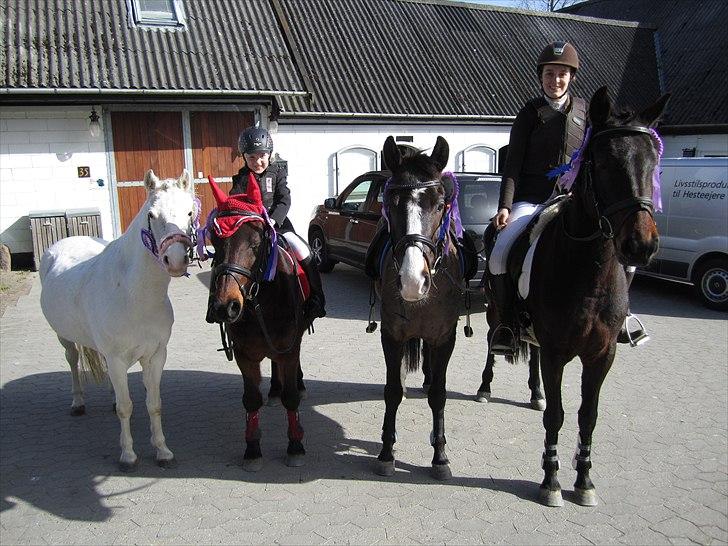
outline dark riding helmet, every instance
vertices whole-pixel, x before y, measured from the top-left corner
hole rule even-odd
[[[547,64],[556,64],[570,67],[574,74],[579,68],[579,59],[576,49],[570,43],[563,41],[556,41],[547,45],[540,54],[537,61],[537,76],[541,77],[543,66]]]
[[[249,154],[260,152],[272,153],[273,147],[273,141],[269,133],[266,129],[257,127],[250,127],[241,132],[238,142],[238,149],[240,153]]]

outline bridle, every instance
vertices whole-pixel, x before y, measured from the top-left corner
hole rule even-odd
[[[194,200],[196,213],[194,217],[190,221],[186,232],[179,230],[167,234],[157,243],[151,224],[151,217],[147,214],[147,228],[141,228],[141,235],[142,243],[156,260],[161,267],[164,267],[162,257],[170,245],[176,242],[180,242],[187,248],[187,252],[190,263],[195,257],[196,234],[199,223],[199,219],[201,208],[201,202],[195,196]],[[184,276],[190,276],[186,272]]]
[[[634,136],[642,134],[646,134],[653,138],[654,132],[650,128],[639,126],[622,126],[600,130],[594,133],[587,144],[587,155],[583,164],[581,174],[584,184],[585,194],[591,197],[592,205],[596,213],[598,228],[594,233],[585,237],[578,237],[570,235],[566,229],[564,216],[562,214],[562,225],[565,233],[570,239],[578,241],[589,241],[601,238],[611,240],[628,218],[634,214],[643,211],[647,212],[654,221],[654,203],[652,197],[634,196],[603,206],[602,202],[593,183],[593,155],[591,145],[596,138],[610,138],[616,136]],[[615,230],[613,214],[626,211]]]
[[[261,222],[264,227],[261,242],[254,261],[255,267],[251,269],[227,262],[218,263],[212,268],[211,290],[215,290],[217,283],[221,277],[229,276],[235,281],[243,297],[253,308],[256,318],[270,350],[276,354],[288,353],[295,345],[297,338],[296,333],[299,328],[301,317],[299,301],[295,301],[298,297],[295,288],[291,289],[294,302],[295,327],[291,342],[287,347],[280,349],[274,345],[266,324],[258,297],[261,285],[264,279],[264,268],[271,251],[271,245],[275,243],[268,232],[272,229],[264,217],[249,211],[232,209],[227,211],[219,211],[213,221],[218,217],[234,216],[244,218],[244,222]],[[220,326],[223,348],[229,361],[233,359],[232,343],[227,334],[227,329],[221,322]]]
[[[446,205],[439,223],[439,227],[431,237],[417,233],[404,235],[395,241],[390,228],[390,239],[388,243],[392,250],[392,258],[396,272],[400,271],[401,265],[398,256],[403,256],[407,248],[414,246],[420,249],[432,275],[436,274],[439,266],[443,259],[448,234],[446,229],[442,229],[448,212]],[[426,181],[420,181],[404,184],[395,184],[390,178],[385,185],[385,193],[389,191],[422,189],[442,185],[441,179]],[[430,249],[435,259],[431,262],[424,248]]]

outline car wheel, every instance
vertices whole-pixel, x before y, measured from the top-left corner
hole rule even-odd
[[[719,258],[708,260],[700,266],[695,276],[695,286],[699,296],[702,300],[705,306],[711,309],[726,311],[728,310],[728,260]]]
[[[309,244],[311,248],[312,258],[316,264],[319,272],[327,273],[332,271],[336,262],[329,259],[325,240],[323,235],[319,230],[315,230],[310,235],[309,240]]]

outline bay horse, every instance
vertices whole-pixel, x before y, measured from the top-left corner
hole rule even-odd
[[[377,475],[392,476],[395,470],[393,447],[396,440],[396,413],[403,396],[401,366],[413,371],[418,368],[422,350],[426,351],[432,378],[428,394],[428,403],[432,411],[433,421],[431,444],[434,449],[431,472],[436,479],[447,479],[452,476],[445,450],[444,409],[446,398],[446,370],[454,347],[461,295],[465,288],[457,249],[451,229],[451,221],[458,223],[456,200],[457,191],[452,178],[441,173],[448,161],[449,147],[444,138],[438,137],[431,155],[421,153],[402,155],[392,136],[386,139],[383,150],[385,162],[392,174],[385,187],[383,199],[383,214],[388,223],[390,251],[383,255],[381,271],[376,286],[381,302],[381,341],[386,362],[385,411],[382,438],[383,445],[375,468]]]
[[[42,257],[40,265],[42,311],[63,347],[72,372],[73,390],[72,415],[82,415],[85,411],[80,367],[86,367],[99,380],[107,371],[115,393],[115,409],[121,425],[121,454],[119,462],[121,470],[130,471],[137,463],[130,427],[132,408],[127,379],[127,370],[138,361],[141,365],[151,428],[151,443],[156,449],[156,461],[161,466],[172,466],[175,457],[167,447],[162,428],[160,382],[167,355],[167,347],[174,319],[172,306],[167,293],[171,277],[185,276],[191,255],[193,230],[199,214],[199,204],[192,195],[190,177],[186,170],[177,180],[159,180],[151,169],[144,177],[147,199],[124,234],[110,243],[97,238],[78,236],[63,239],[51,246]]]
[[[544,417],[545,438],[542,466],[545,475],[539,489],[539,500],[549,506],[563,506],[561,487],[557,478],[559,463],[557,453],[558,435],[564,420],[561,393],[563,367],[577,355],[582,363],[581,405],[578,413],[579,439],[573,463],[577,475],[574,488],[576,503],[593,507],[597,502],[594,484],[590,478],[592,438],[597,419],[597,409],[601,386],[615,358],[618,334],[628,311],[628,289],[624,266],[646,266],[658,249],[658,234],[653,215],[655,208],[660,208],[658,163],[663,146],[653,127],[662,113],[669,96],[665,95],[637,115],[627,112],[615,113],[605,86],[592,96],[589,112],[590,125],[570,175],[571,193],[564,201],[561,214],[543,227],[535,247],[528,294],[523,303],[540,349],[542,376],[546,398]],[[489,307],[488,316],[490,325],[495,323]]]
[[[298,412],[301,395],[298,388],[301,338],[308,326],[303,317],[304,292],[308,288],[293,254],[277,246],[278,237],[263,204],[260,189],[251,173],[246,194],[226,195],[209,176],[209,181],[217,207],[208,218],[206,232],[214,246],[215,258],[210,287],[212,298],[208,320],[223,325],[232,344],[232,352],[243,377],[244,386],[243,403],[246,412],[245,449],[243,467],[247,471],[259,471],[262,467],[261,436],[259,411],[263,403],[261,391],[261,360],[270,358],[282,383],[281,401],[287,413],[288,425],[288,441],[286,464],[293,467],[303,465],[305,450],[302,442],[304,435]]]

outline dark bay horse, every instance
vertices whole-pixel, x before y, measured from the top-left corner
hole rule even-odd
[[[441,173],[448,161],[449,147],[443,137],[439,137],[430,156],[420,153],[403,156],[391,135],[384,143],[384,160],[393,174],[385,187],[383,202],[383,214],[388,221],[390,251],[384,256],[377,286],[381,301],[381,341],[386,361],[385,412],[382,437],[383,445],[377,461],[376,472],[387,477],[395,472],[393,446],[396,440],[396,413],[403,396],[400,370],[403,364],[412,372],[418,368],[422,351],[426,351],[432,378],[427,398],[433,417],[431,441],[434,451],[431,474],[438,479],[446,479],[452,476],[445,451],[444,410],[446,398],[446,370],[454,347],[461,296],[464,286],[458,253],[450,227],[451,222],[457,215],[455,181]]]
[[[592,435],[596,424],[600,388],[615,358],[617,337],[628,310],[628,296],[624,265],[646,266],[658,249],[658,235],[653,213],[659,193],[658,165],[662,142],[652,128],[661,115],[669,95],[664,96],[639,114],[615,113],[605,86],[595,93],[590,104],[590,127],[579,155],[581,164],[561,215],[546,225],[541,234],[534,253],[529,293],[524,304],[540,347],[542,376],[547,401],[543,421],[546,433],[542,464],[545,476],[539,491],[539,499],[548,506],[562,506],[561,487],[557,479],[559,464],[557,454],[558,434],[564,419],[561,395],[562,374],[565,364],[578,355],[582,363],[581,406],[578,413],[579,441],[574,459],[576,473],[575,492],[576,503],[588,506],[597,505],[594,483],[590,479]]]
[[[235,359],[244,379],[243,405],[246,411],[246,445],[243,468],[253,472],[263,467],[260,444],[259,411],[264,401],[260,390],[261,374],[260,364],[265,357],[270,358],[282,383],[281,400],[288,417],[288,444],[286,462],[287,466],[302,466],[305,452],[302,442],[304,433],[298,414],[300,395],[297,382],[300,365],[300,348],[302,336],[307,327],[303,318],[301,284],[295,259],[276,245],[276,233],[266,214],[257,183],[253,180],[248,183],[248,194],[227,196],[210,177],[210,185],[218,207],[207,223],[209,237],[215,249],[215,266],[212,272],[211,289],[213,300],[209,310],[211,320],[225,325]]]

